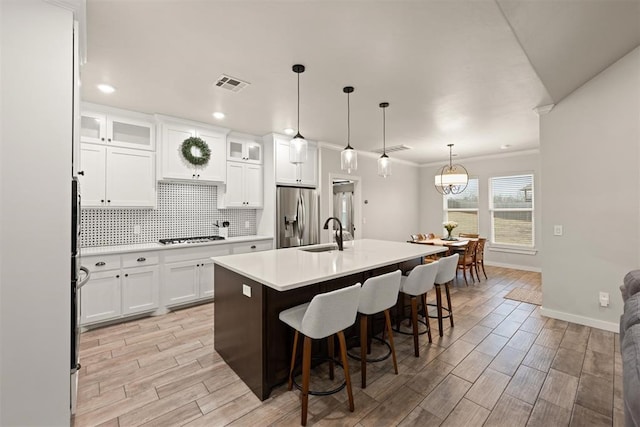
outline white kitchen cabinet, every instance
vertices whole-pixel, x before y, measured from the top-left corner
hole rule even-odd
[[[91,277],[88,283],[80,289],[81,307],[81,324],[92,323],[109,320],[120,317],[122,313],[120,276],[120,269],[92,273]]]
[[[125,315],[154,310],[159,307],[159,269],[157,265],[153,266],[127,268],[122,270],[121,280],[122,292],[122,314]]]
[[[240,254],[254,252],[270,250],[273,248],[273,244],[272,240],[260,240],[258,241],[250,241],[234,243],[232,246],[232,254]]]
[[[171,121],[162,119],[160,123],[162,139],[161,164],[158,179],[163,180],[185,180],[201,182],[226,182],[226,136],[227,130],[202,126],[195,126],[191,124]],[[202,139],[208,146],[211,152],[210,160],[205,166],[194,166],[187,161],[182,154],[180,149],[183,141],[191,137],[197,137]]]
[[[160,278],[157,254],[147,253],[129,253],[121,255],[115,255],[93,256],[84,258],[82,263],[88,266],[92,273],[89,282],[80,289],[81,307],[81,325],[97,323],[121,318],[140,313],[153,311],[159,307]]]
[[[317,187],[317,146],[315,143],[308,141],[307,154],[307,158],[306,162],[298,165],[289,162],[289,140],[278,137],[275,138],[276,166],[276,184],[284,185]]]
[[[155,179],[155,153],[148,151],[106,146],[102,145],[81,143],[81,161],[84,173],[79,177],[81,186],[82,201],[83,207],[154,207],[156,202]]]
[[[256,141],[232,137],[228,137],[227,142],[227,160],[255,164],[262,164],[262,145]]]
[[[81,111],[80,136],[81,142],[103,144],[120,147],[146,150],[155,151],[154,123],[149,119],[146,120],[133,117],[127,117],[127,112],[124,112],[120,115],[87,110]],[[129,112],[129,115],[141,116],[139,113]]]
[[[227,162],[227,182],[225,187],[219,187],[218,196],[218,209],[231,208],[261,208],[263,205],[263,168],[259,165],[236,162]]]
[[[184,261],[180,262],[170,263],[164,266],[164,273],[163,273],[165,305],[171,305],[183,303],[195,300],[199,297],[198,282],[198,275],[199,263],[192,261]]]
[[[210,259],[201,261],[198,273],[199,287],[199,294],[201,298],[212,298],[214,295],[214,262]]]

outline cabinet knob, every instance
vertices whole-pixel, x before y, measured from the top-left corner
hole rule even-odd
[[[103,137],[102,136],[101,141],[104,141],[106,139]]]
[[[101,199],[101,203],[104,203],[106,201],[103,199]]]
[[[111,203],[111,200],[107,200],[107,203]]]
[[[200,264],[197,264],[196,267],[200,267]]]
[[[97,267],[101,267],[106,265],[106,263],[102,261],[98,262],[94,265]]]
[[[197,178],[201,177],[199,176],[201,175],[197,174]]]
[[[111,138],[108,138],[108,142],[111,142]]]
[[[128,273],[124,275],[126,276],[124,277],[128,277]]]
[[[117,275],[114,277],[119,278],[120,278],[120,275]]]
[[[142,262],[146,261],[146,258],[144,257],[139,257],[138,259],[137,257],[137,262]]]
[[[77,174],[80,175],[84,176],[85,172],[84,174],[84,171],[78,171]]]
[[[193,173],[192,178],[195,178],[197,176],[194,174]]]
[[[254,249],[256,249],[256,247],[257,246],[253,245],[249,248]]]

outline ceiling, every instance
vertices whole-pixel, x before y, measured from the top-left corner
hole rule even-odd
[[[382,147],[382,114],[378,104],[387,100],[387,146],[405,144],[413,148],[390,156],[422,164],[448,159],[447,143],[455,143],[454,151],[461,158],[499,153],[501,145],[509,145],[510,152],[538,148],[538,118],[533,108],[557,102],[640,44],[640,0],[472,1],[245,1],[87,0],[87,62],[82,69],[82,100],[148,113],[158,113],[205,122],[258,136],[296,126],[296,77],[290,66],[303,63],[308,70],[300,76],[301,96],[300,131],[306,138],[345,146],[347,131],[345,85],[356,87],[351,96],[351,143],[356,149],[368,151]],[[237,94],[213,86],[216,79],[223,73],[251,83]],[[118,89],[108,96],[96,90],[98,83],[109,83]],[[223,121],[212,118],[214,110],[227,114]]]

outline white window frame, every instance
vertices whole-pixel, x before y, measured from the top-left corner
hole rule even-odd
[[[449,212],[476,212],[476,233],[480,234],[479,233],[480,225],[480,212],[479,208],[480,200],[480,181],[478,177],[469,177],[469,181],[473,179],[477,181],[478,192],[477,199],[478,197],[477,204],[478,204],[476,208],[448,208],[447,197],[445,194],[442,198],[443,206],[443,222],[449,221]]]
[[[492,250],[501,251],[501,248],[508,252],[513,252],[527,254],[534,254],[537,252],[535,248],[536,241],[535,236],[536,232],[535,223],[535,174],[532,172],[526,172],[522,173],[504,174],[489,177],[488,181],[489,205],[489,210],[491,222],[490,237],[490,243]],[[492,179],[526,177],[531,177],[532,192],[531,193],[531,208],[495,208],[493,204],[493,192]],[[525,244],[519,244],[499,243],[495,242],[494,212],[531,212],[531,245]]]

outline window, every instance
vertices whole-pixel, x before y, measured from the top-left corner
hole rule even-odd
[[[533,174],[495,177],[489,179],[490,199],[490,210],[492,215],[491,226],[491,241],[495,244],[500,244],[530,247],[534,247],[534,229],[533,225],[534,199]]]
[[[466,189],[462,193],[454,195],[444,195],[444,221],[454,221],[458,223],[458,227],[453,230],[452,234],[467,233],[478,234],[478,178],[470,178]]]

